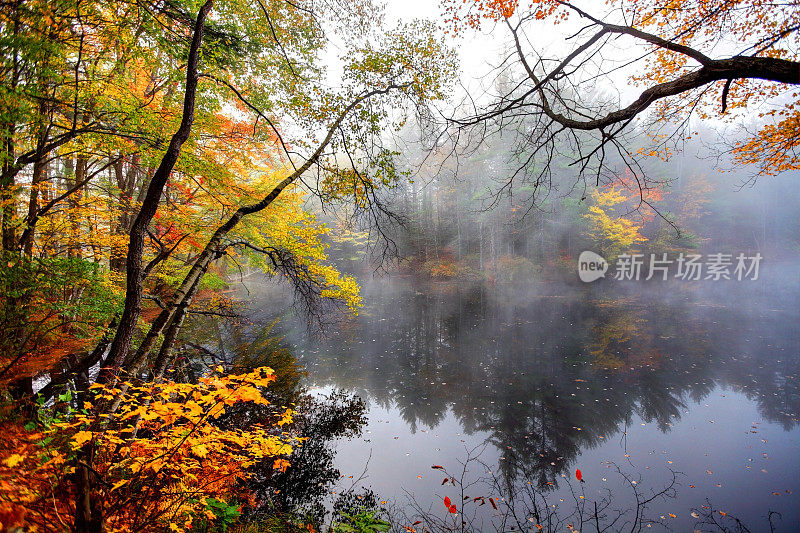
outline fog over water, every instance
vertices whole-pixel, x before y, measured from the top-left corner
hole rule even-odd
[[[798,512],[800,439],[798,424],[800,349],[800,298],[797,260],[774,264],[764,263],[758,280],[718,282],[601,281],[594,284],[542,281],[516,285],[430,281],[397,274],[368,281],[364,289],[365,305],[359,316],[322,338],[308,335],[303,322],[286,316],[279,326],[286,344],[308,370],[311,390],[344,389],[369,401],[369,422],[360,438],[338,445],[337,464],[345,478],[333,491],[346,489],[366,469],[365,477],[358,483],[403,506],[412,499],[438,513],[438,499],[449,494],[433,464],[457,470],[469,451],[482,450],[480,461],[509,484],[532,484],[559,502],[568,489],[568,479],[591,499],[612,492],[615,508],[631,506],[630,488],[611,468],[613,463],[647,491],[660,488],[678,471],[676,498],[653,503],[653,517],[666,516],[670,529],[689,530],[697,520],[689,514],[706,504],[735,515],[756,531],[768,527],[767,512],[781,512],[780,531],[795,531],[800,521]],[[265,323],[272,317],[257,317],[261,301],[276,302],[276,288],[268,286],[262,294],[251,286],[255,323]],[[580,485],[574,479],[575,468],[580,468],[587,483]],[[481,465],[470,464],[476,480],[485,474]]]
[[[680,531],[711,530],[734,516],[752,530],[800,530],[800,180],[792,174],[752,181],[747,172],[719,174],[701,159],[685,156],[653,168],[665,179],[650,196],[654,209],[640,208],[625,178],[581,190],[567,170],[538,193],[519,182],[513,192],[486,186],[487,177],[497,176],[500,184],[507,169],[501,155],[473,156],[469,164],[442,161],[423,168],[415,181],[399,188],[386,201],[407,223],[389,232],[399,260],[386,262],[376,272],[369,250],[381,250],[379,241],[331,217],[330,257],[339,268],[360,281],[365,304],[357,316],[332,323],[320,335],[294,307],[286,287],[247,275],[238,293],[246,303],[246,323],[214,332],[210,347],[229,354],[263,335],[276,336],[308,373],[304,385],[318,395],[341,389],[368,402],[367,424],[358,438],[338,443],[335,464],[342,476],[339,484],[327,488],[331,496],[351,488],[369,487],[404,519],[436,514],[455,521],[442,504],[443,497],[464,501],[459,512],[475,531],[509,528],[508,518],[485,503],[492,496],[534,521],[531,508],[548,509],[551,527],[594,520],[593,502],[600,502],[599,518],[613,531],[634,520],[638,498],[649,527]],[[599,231],[592,206],[608,206],[599,195],[610,191],[622,194],[604,213],[630,221],[643,239],[625,247]],[[578,256],[588,249],[609,260],[605,277],[585,284],[578,277]],[[625,254],[642,254],[641,275],[615,280]],[[703,270],[696,281],[681,275],[680,258],[699,254]],[[648,281],[652,259],[667,259],[665,278],[658,269]],[[723,253],[725,275],[713,275],[714,255]],[[456,487],[434,465],[464,476]],[[740,253],[749,268],[757,255],[758,270],[736,270]],[[643,506],[640,502],[663,490],[664,494]],[[536,208],[524,208],[534,197]]]

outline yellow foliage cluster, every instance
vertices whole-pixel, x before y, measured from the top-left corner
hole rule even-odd
[[[775,175],[783,171],[800,169],[800,117],[800,110],[791,110],[779,123],[766,125],[751,138],[745,142],[737,144],[733,151],[736,161],[745,164],[759,165],[763,173],[769,175]]]
[[[86,456],[92,456],[93,493],[103,506],[102,515],[109,531],[147,530],[160,527],[180,531],[190,527],[195,519],[207,515],[207,499],[227,500],[246,496],[238,484],[248,476],[248,469],[263,461],[271,461],[273,469],[284,470],[296,439],[281,428],[292,421],[293,411],[287,408],[275,410],[272,424],[230,429],[218,420],[230,407],[240,404],[269,406],[261,390],[275,380],[274,370],[264,367],[241,375],[223,375],[221,366],[214,375],[200,379],[197,384],[166,382],[141,385],[120,382],[116,388],[93,384],[94,399],[63,421],[57,421],[44,431],[18,434],[19,444],[16,450],[5,450],[0,469],[0,519],[5,527],[62,523],[66,528],[72,520],[69,476],[76,475]],[[99,415],[97,406],[110,404],[119,400],[119,407],[113,415]]]
[[[593,190],[591,194],[594,204],[589,207],[589,212],[585,216],[590,224],[590,235],[601,245],[601,250],[608,260],[612,260],[624,249],[636,244],[647,240],[640,232],[641,227],[627,217],[615,214],[615,207],[629,199],[618,186],[612,186],[602,191]]]
[[[297,272],[320,287],[320,297],[337,300],[345,304],[351,312],[356,312],[362,305],[359,286],[354,277],[340,273],[335,267],[328,263],[326,250],[329,246],[321,240],[332,231],[327,225],[319,223],[315,214],[304,208],[305,194],[299,187],[293,186],[286,190],[271,204],[270,208],[255,214],[243,221],[236,231],[236,235],[245,238],[248,242],[263,248],[273,247],[289,251],[302,268]],[[271,274],[279,274],[267,257],[260,255],[249,255],[251,264]],[[256,190],[268,190],[284,177],[281,173],[264,174],[257,183]]]

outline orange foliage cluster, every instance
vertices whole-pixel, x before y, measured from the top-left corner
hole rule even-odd
[[[636,211],[641,218],[642,223],[650,222],[655,216],[655,211],[652,206],[657,203],[662,201],[664,196],[665,192],[661,184],[654,184],[650,182],[645,182],[637,178],[631,171],[626,169],[626,171],[615,176],[613,180],[603,186],[602,191],[604,194],[610,192],[613,188],[621,196],[622,202],[628,202],[627,208],[632,211]]]
[[[0,452],[0,527],[30,527],[42,529],[70,529],[73,523],[75,490],[73,479],[90,456],[93,500],[102,505],[102,515],[108,531],[146,530],[159,528],[183,531],[199,519],[213,520],[215,516],[206,504],[209,499],[227,500],[246,497],[239,483],[248,476],[248,469],[263,461],[270,461],[273,468],[284,470],[295,439],[280,428],[293,420],[291,409],[277,410],[273,425],[253,425],[245,429],[227,429],[216,421],[232,406],[239,404],[268,405],[260,389],[275,381],[274,371],[265,367],[242,375],[222,375],[220,366],[218,375],[200,379],[198,384],[168,382],[139,386],[120,382],[116,388],[93,384],[93,399],[59,419],[47,420],[39,430],[29,432],[15,425],[6,424],[4,444]],[[113,416],[100,415],[98,405],[107,406],[116,401],[120,404]]]
[[[479,29],[482,20],[500,21],[512,17],[519,7],[519,0],[442,0],[442,6],[445,16],[445,24],[450,27],[444,31],[449,33],[458,34],[467,28]],[[551,16],[558,9],[560,2],[556,0],[532,0],[528,6],[534,13],[536,19],[541,20]],[[566,18],[567,12],[562,10],[558,16],[558,21]]]
[[[784,171],[800,169],[800,120],[800,111],[793,110],[786,113],[787,117],[776,124],[769,124],[765,126],[746,142],[737,144],[733,151],[735,159],[740,163],[747,164],[760,165],[763,174],[774,175]]]
[[[688,48],[713,60],[739,56],[773,58],[797,61],[800,44],[800,11],[796,2],[765,0],[610,0],[597,11],[582,7],[589,12],[582,20],[589,22],[591,16],[604,23],[624,25],[664,41],[657,44],[653,39],[636,37],[635,42],[649,49],[631,79],[634,84],[649,87],[674,81],[701,68],[698,60],[685,52]],[[658,100],[652,107],[654,119],[663,122],[681,122],[693,114],[704,120],[721,116],[725,120],[738,120],[744,115],[740,111],[752,110],[757,106],[773,108],[760,114],[760,118],[770,119],[746,141],[731,147],[737,163],[758,165],[762,173],[772,175],[789,170],[800,169],[800,157],[796,156],[800,137],[800,112],[795,110],[798,95],[789,84],[766,82],[757,76],[719,81]],[[519,13],[523,7],[518,0],[441,0],[448,32],[457,34],[469,29],[479,29],[482,20],[501,21],[517,14],[520,20],[547,20],[556,25],[578,9],[563,0],[533,0],[525,13]],[[668,151],[647,151],[645,155],[669,157]]]

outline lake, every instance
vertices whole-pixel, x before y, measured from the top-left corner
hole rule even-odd
[[[307,385],[318,394],[338,388],[358,395],[368,402],[368,423],[359,438],[339,443],[336,464],[343,476],[333,493],[364,486],[372,489],[409,525],[459,529],[463,519],[472,530],[564,529],[568,526],[586,531],[659,528],[681,531],[735,529],[735,517],[752,530],[800,531],[800,381],[800,286],[796,261],[765,266],[757,281],[688,282],[601,281],[591,284],[540,281],[515,286],[480,282],[434,282],[398,275],[374,278],[364,285],[365,305],[358,317],[331,328],[325,337],[310,335],[299,319],[285,316],[277,327],[308,372]],[[257,324],[267,323],[277,298],[272,288],[250,293],[252,319]],[[446,496],[457,512],[453,513],[442,502]]]

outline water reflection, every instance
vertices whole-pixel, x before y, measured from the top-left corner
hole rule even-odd
[[[290,334],[310,372],[312,383],[349,388],[384,407],[395,407],[414,433],[421,425],[434,428],[452,411],[467,434],[482,432],[503,453],[502,470],[509,481],[520,475],[545,487],[568,469],[583,448],[592,447],[615,435],[636,416],[666,432],[679,419],[689,400],[699,401],[718,385],[740,391],[757,404],[764,418],[790,429],[798,425],[798,314],[795,293],[777,304],[754,291],[743,304],[741,291],[698,294],[697,289],[676,284],[667,290],[662,286],[651,292],[647,286],[619,295],[619,287],[580,287],[549,292],[546,285],[526,290],[452,284],[388,284],[384,281],[369,287],[366,311],[324,343],[310,341],[297,330]]]
[[[754,425],[755,442],[771,442],[765,450],[786,472],[754,468],[752,444],[733,427],[715,427],[712,418],[730,418],[731,411],[755,405],[762,420],[796,433],[800,400],[800,286],[766,281],[749,285],[723,284],[630,284],[495,286],[482,284],[422,283],[410,278],[382,278],[365,286],[366,306],[357,318],[347,321],[323,338],[310,336],[302,323],[285,312],[277,325],[272,325],[282,294],[265,287],[251,288],[251,314],[240,324],[194,329],[208,351],[237,355],[249,364],[268,364],[289,375],[285,390],[295,390],[301,380],[309,386],[348,390],[392,418],[391,432],[463,432],[468,443],[449,442],[448,455],[432,456],[406,442],[402,451],[390,444],[404,442],[377,430],[353,450],[355,475],[363,468],[370,449],[377,452],[369,469],[381,472],[381,496],[403,484],[397,477],[406,471],[423,474],[431,462],[457,461],[458,447],[487,443],[497,451],[497,474],[506,487],[528,485],[540,491],[556,491],[577,465],[588,469],[589,450],[600,450],[612,439],[625,449],[618,460],[627,461],[627,434],[636,435],[636,463],[627,466],[649,476],[651,486],[660,486],[669,469],[655,475],[656,463],[647,463],[649,453],[680,455],[693,484],[706,487],[679,501],[687,510],[700,505],[712,486],[757,486],[758,496],[727,496],[727,504],[747,510],[756,521],[776,502],[785,507],[797,487],[796,446]],[[661,449],[658,435],[669,435],[682,418],[709,424],[697,430],[685,427],[677,438],[686,451]],[[726,479],[703,480],[712,459],[702,458],[690,465],[691,449],[702,449],[726,469]],[[781,507],[791,528],[798,520],[797,509]],[[706,413],[697,411],[699,401],[717,405]],[[743,478],[739,472],[763,472],[763,478]],[[778,502],[769,493],[774,490],[787,495]],[[422,489],[422,494],[434,495],[436,486]],[[723,405],[726,391],[737,399]],[[299,478],[286,485],[309,485]],[[312,458],[305,463],[333,465]],[[272,341],[277,330],[285,339]],[[733,442],[739,451],[729,452]]]

